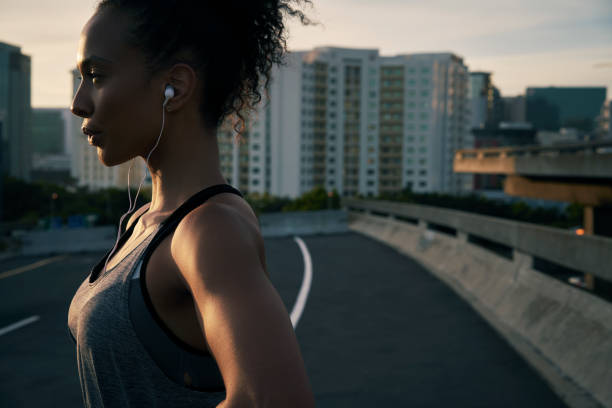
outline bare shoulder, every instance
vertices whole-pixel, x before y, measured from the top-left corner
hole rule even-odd
[[[196,271],[201,275],[198,280],[205,279],[211,285],[211,280],[226,279],[232,275],[265,273],[265,261],[261,259],[261,251],[263,247],[263,241],[257,225],[245,215],[243,210],[222,202],[207,202],[192,211],[182,219],[175,231],[171,245],[171,253],[179,269],[185,273]],[[190,276],[184,276],[188,281]]]

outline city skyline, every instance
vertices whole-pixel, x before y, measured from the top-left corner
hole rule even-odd
[[[423,5],[411,1],[385,0],[372,4],[363,0],[338,0],[334,2],[314,2],[314,8],[305,7],[304,13],[322,25],[302,27],[297,19],[289,19],[288,47],[290,51],[300,51],[322,46],[353,48],[378,48],[382,56],[428,52],[451,52],[463,57],[470,71],[492,71],[494,83],[505,97],[524,94],[526,87],[565,86],[604,86],[612,90],[612,4],[604,0],[594,0],[579,4],[561,3],[547,0],[536,3],[525,0],[492,6],[481,0],[470,0],[459,5],[447,0],[439,0],[433,4]],[[92,13],[97,1],[68,0],[59,14],[55,4],[36,0],[6,0],[0,8],[0,41],[21,47],[23,53],[32,57],[32,107],[69,107],[72,94],[70,71],[75,65],[77,45],[81,29]],[[50,14],[59,17],[49,19]]]

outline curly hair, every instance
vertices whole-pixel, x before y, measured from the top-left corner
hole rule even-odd
[[[99,0],[95,13],[111,8],[123,12],[133,20],[134,26],[127,35],[128,44],[141,50],[145,56],[147,72],[150,76],[181,61],[192,66],[203,83],[200,113],[206,125],[217,129],[227,118],[232,118],[232,126],[239,140],[246,129],[246,119],[262,98],[260,91],[262,83],[267,99],[269,99],[269,87],[272,64],[284,65],[287,51],[285,25],[282,13],[299,18],[303,25],[316,24],[290,3],[313,5],[311,0],[222,0],[218,1],[176,0]]]

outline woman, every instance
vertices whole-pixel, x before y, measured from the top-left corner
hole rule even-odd
[[[133,212],[116,246],[99,262],[78,289],[69,307],[68,326],[76,345],[79,377],[86,407],[310,407],[315,404],[298,345],[287,311],[267,276],[264,246],[255,214],[238,190],[227,184],[220,171],[216,130],[232,114],[241,119],[261,99],[259,91],[264,78],[267,86],[272,63],[281,63],[285,50],[283,12],[299,16],[303,24],[311,23],[285,0],[202,1],[102,0],[81,33],[76,64],[83,76],[70,110],[83,118],[83,128],[103,165],[114,166],[138,156],[146,159],[153,186],[151,202]]]

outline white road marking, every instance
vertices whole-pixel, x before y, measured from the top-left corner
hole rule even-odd
[[[28,271],[48,264],[54,262],[61,260],[67,257],[66,255],[59,255],[54,257],[49,258],[38,261],[31,264],[20,267],[7,271],[0,273],[0,279],[1,279]]]
[[[0,336],[17,329],[32,323],[33,323],[41,318],[37,315],[30,317],[19,321],[10,325],[0,329]]]
[[[301,250],[304,261],[304,271],[302,284],[293,308],[290,314],[290,318],[294,328],[295,329],[302,314],[307,300],[311,285],[312,277],[312,264],[309,252],[305,244],[301,238],[294,236],[294,238]]]

